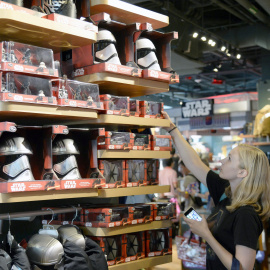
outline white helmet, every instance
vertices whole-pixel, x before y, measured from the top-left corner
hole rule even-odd
[[[107,62],[107,63],[111,63],[121,65],[121,63],[115,46],[116,42],[115,38],[111,32],[105,29],[99,29],[99,31],[97,35],[97,41],[94,45],[95,56],[95,60],[94,62],[95,64]]]
[[[156,49],[152,41],[146,38],[139,38],[136,42],[137,59],[137,63],[140,68],[145,69],[150,69],[154,70],[161,71],[161,69],[156,56]]]

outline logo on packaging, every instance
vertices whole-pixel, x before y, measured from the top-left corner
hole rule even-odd
[[[14,70],[19,71],[24,71],[24,69],[22,65],[14,65]]]
[[[72,106],[77,106],[77,102],[75,101],[69,101],[69,105]]]
[[[27,190],[26,189],[26,187],[24,183],[14,183],[13,185],[12,183],[11,190],[12,192],[23,191]]]
[[[113,64],[108,64],[108,68],[107,66],[108,70],[108,71],[117,72],[117,66]]]
[[[80,69],[76,69],[74,73],[75,74],[75,78],[77,76],[81,76],[84,75],[84,69],[82,68]]]
[[[0,3],[0,9],[4,9],[13,10],[13,6],[5,3]]]
[[[20,95],[14,95],[14,100],[19,101],[23,101],[23,97]]]
[[[159,76],[159,75],[158,71],[152,70],[150,70],[150,76],[156,78],[160,77]]]
[[[65,189],[69,189],[76,188],[76,181],[66,181],[64,184]]]
[[[57,22],[65,24],[69,24],[69,20],[67,18],[63,17],[57,17]]]

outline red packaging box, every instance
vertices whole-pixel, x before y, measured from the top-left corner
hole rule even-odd
[[[11,72],[0,72],[1,80],[1,87],[0,100],[5,101],[11,101],[29,103],[35,103],[53,105],[57,105],[57,100],[52,94],[52,88],[51,81],[48,79],[35,77],[24,75],[19,74]]]
[[[132,116],[139,117],[140,113],[139,100],[130,100],[130,116]]]
[[[99,95],[99,86],[96,84],[86,83],[73,80],[63,79],[56,79],[52,81],[52,85],[53,95],[58,99],[58,105],[64,106],[79,107],[94,109],[103,109],[103,104],[100,100]]]
[[[123,240],[125,248],[124,250],[125,256],[124,254],[125,260],[125,262],[128,262],[145,258],[145,236],[144,232],[133,232],[135,233],[125,234],[123,236]]]
[[[175,219],[176,217],[176,207],[175,203],[165,202],[155,202],[153,203],[148,203],[151,204],[153,207],[153,220],[155,221],[162,220],[166,220]]]
[[[128,225],[131,224],[131,220],[133,215],[132,210],[131,208],[126,205],[127,206],[112,206],[108,207],[104,206],[105,207],[100,208],[100,204],[99,206],[88,208],[87,207],[83,209],[84,226],[89,227],[106,227],[108,228]]]
[[[97,141],[98,149],[119,150],[129,150],[133,149],[134,139],[134,133],[125,132],[121,132],[105,131],[105,136],[98,136]]]
[[[172,254],[172,228],[165,228],[167,229],[149,230],[145,232],[146,236],[145,235],[146,241],[146,257],[163,256],[163,255]]]
[[[133,150],[151,150],[151,138],[149,134],[147,134],[135,133],[134,142]]]
[[[162,111],[164,106],[162,102],[145,101],[141,101],[139,102],[140,110],[140,117],[149,118],[159,118],[163,119]]]
[[[159,160],[152,159],[148,159],[147,161],[146,159],[147,167],[147,185],[158,185],[159,183]]]
[[[134,205],[129,205],[133,210],[132,222],[130,223],[135,224],[139,224],[151,222],[153,221],[153,206],[150,204],[136,204]]]
[[[145,160],[126,160],[126,187],[146,186],[147,184],[147,177],[146,164]]]
[[[98,27],[95,25],[93,23],[77,19],[62,15],[56,13],[52,13],[48,15],[45,15],[43,18],[47,19],[70,26],[74,27],[88,31],[91,31],[95,33],[98,33]]]
[[[123,160],[99,160],[98,162],[98,166],[101,173],[105,178],[106,182],[105,186],[102,186],[102,188],[118,188],[125,187],[126,185],[125,161]]]
[[[0,43],[0,52],[1,66],[1,70],[21,73],[28,74],[37,75],[42,77],[51,78],[58,78],[58,70],[54,66],[54,58],[53,51],[50,49],[35,46],[16,42],[10,41],[4,41]]]
[[[171,151],[172,149],[172,140],[170,135],[151,135],[151,150],[158,151]]]
[[[103,94],[105,95],[100,95],[100,101],[103,102],[104,107],[104,111],[102,111],[102,113],[116,115],[129,116],[130,112],[129,107],[129,97],[121,96],[115,96],[107,94]]]
[[[93,237],[95,236],[89,237],[93,240],[100,246],[102,250],[107,256],[107,260],[108,266],[119,264],[125,262],[125,245],[126,245],[123,241],[123,236],[121,235],[114,235],[116,236],[106,237]]]

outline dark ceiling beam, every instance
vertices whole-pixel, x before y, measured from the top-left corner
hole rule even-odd
[[[270,16],[270,9],[269,0],[254,0],[267,12]]]

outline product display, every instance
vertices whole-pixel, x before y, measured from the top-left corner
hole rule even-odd
[[[159,183],[159,160],[151,159],[153,160],[148,160],[146,161],[147,165],[147,185],[158,185]]]
[[[145,237],[144,232],[139,232],[135,233],[125,234],[123,236],[123,241],[125,244],[125,262],[133,261],[136,260],[140,259],[145,258]]]
[[[11,41],[4,41],[0,43],[0,48],[1,70],[6,71],[11,71],[29,74],[35,74],[41,76],[45,76],[49,78],[53,78],[58,77],[58,70],[54,66],[54,60],[53,51],[50,49],[43,48]]]
[[[134,139],[134,143],[133,150],[151,150],[150,135],[146,134],[142,134],[136,133]]]
[[[133,207],[133,211],[132,224],[136,224],[147,223],[153,221],[153,206],[150,204],[137,204],[133,205],[129,205]]]
[[[139,100],[131,99],[129,102],[129,110],[130,116],[138,116],[136,117],[140,116],[140,111]]]
[[[176,207],[175,203],[170,203],[154,202],[156,203],[151,203],[153,207],[153,220],[162,220],[175,219],[176,217]]]
[[[143,186],[147,185],[147,179],[146,164],[145,160],[126,160],[126,186],[128,187]]]
[[[163,103],[161,102],[145,101],[141,101],[139,102],[140,112],[140,117],[149,118],[163,118],[162,114],[163,108]]]
[[[63,106],[82,107],[94,109],[103,109],[103,105],[100,101],[99,94],[99,88],[97,84],[85,83],[73,80],[61,79],[52,80],[52,88],[54,96],[57,98],[59,105]]]
[[[170,135],[151,135],[151,150],[158,151],[171,151],[172,149],[172,140]]]
[[[102,95],[100,95],[100,101],[102,101],[104,106],[104,113],[108,114],[121,115],[125,116],[129,116],[130,112],[129,111],[129,97],[117,96],[110,95],[106,94]]]

